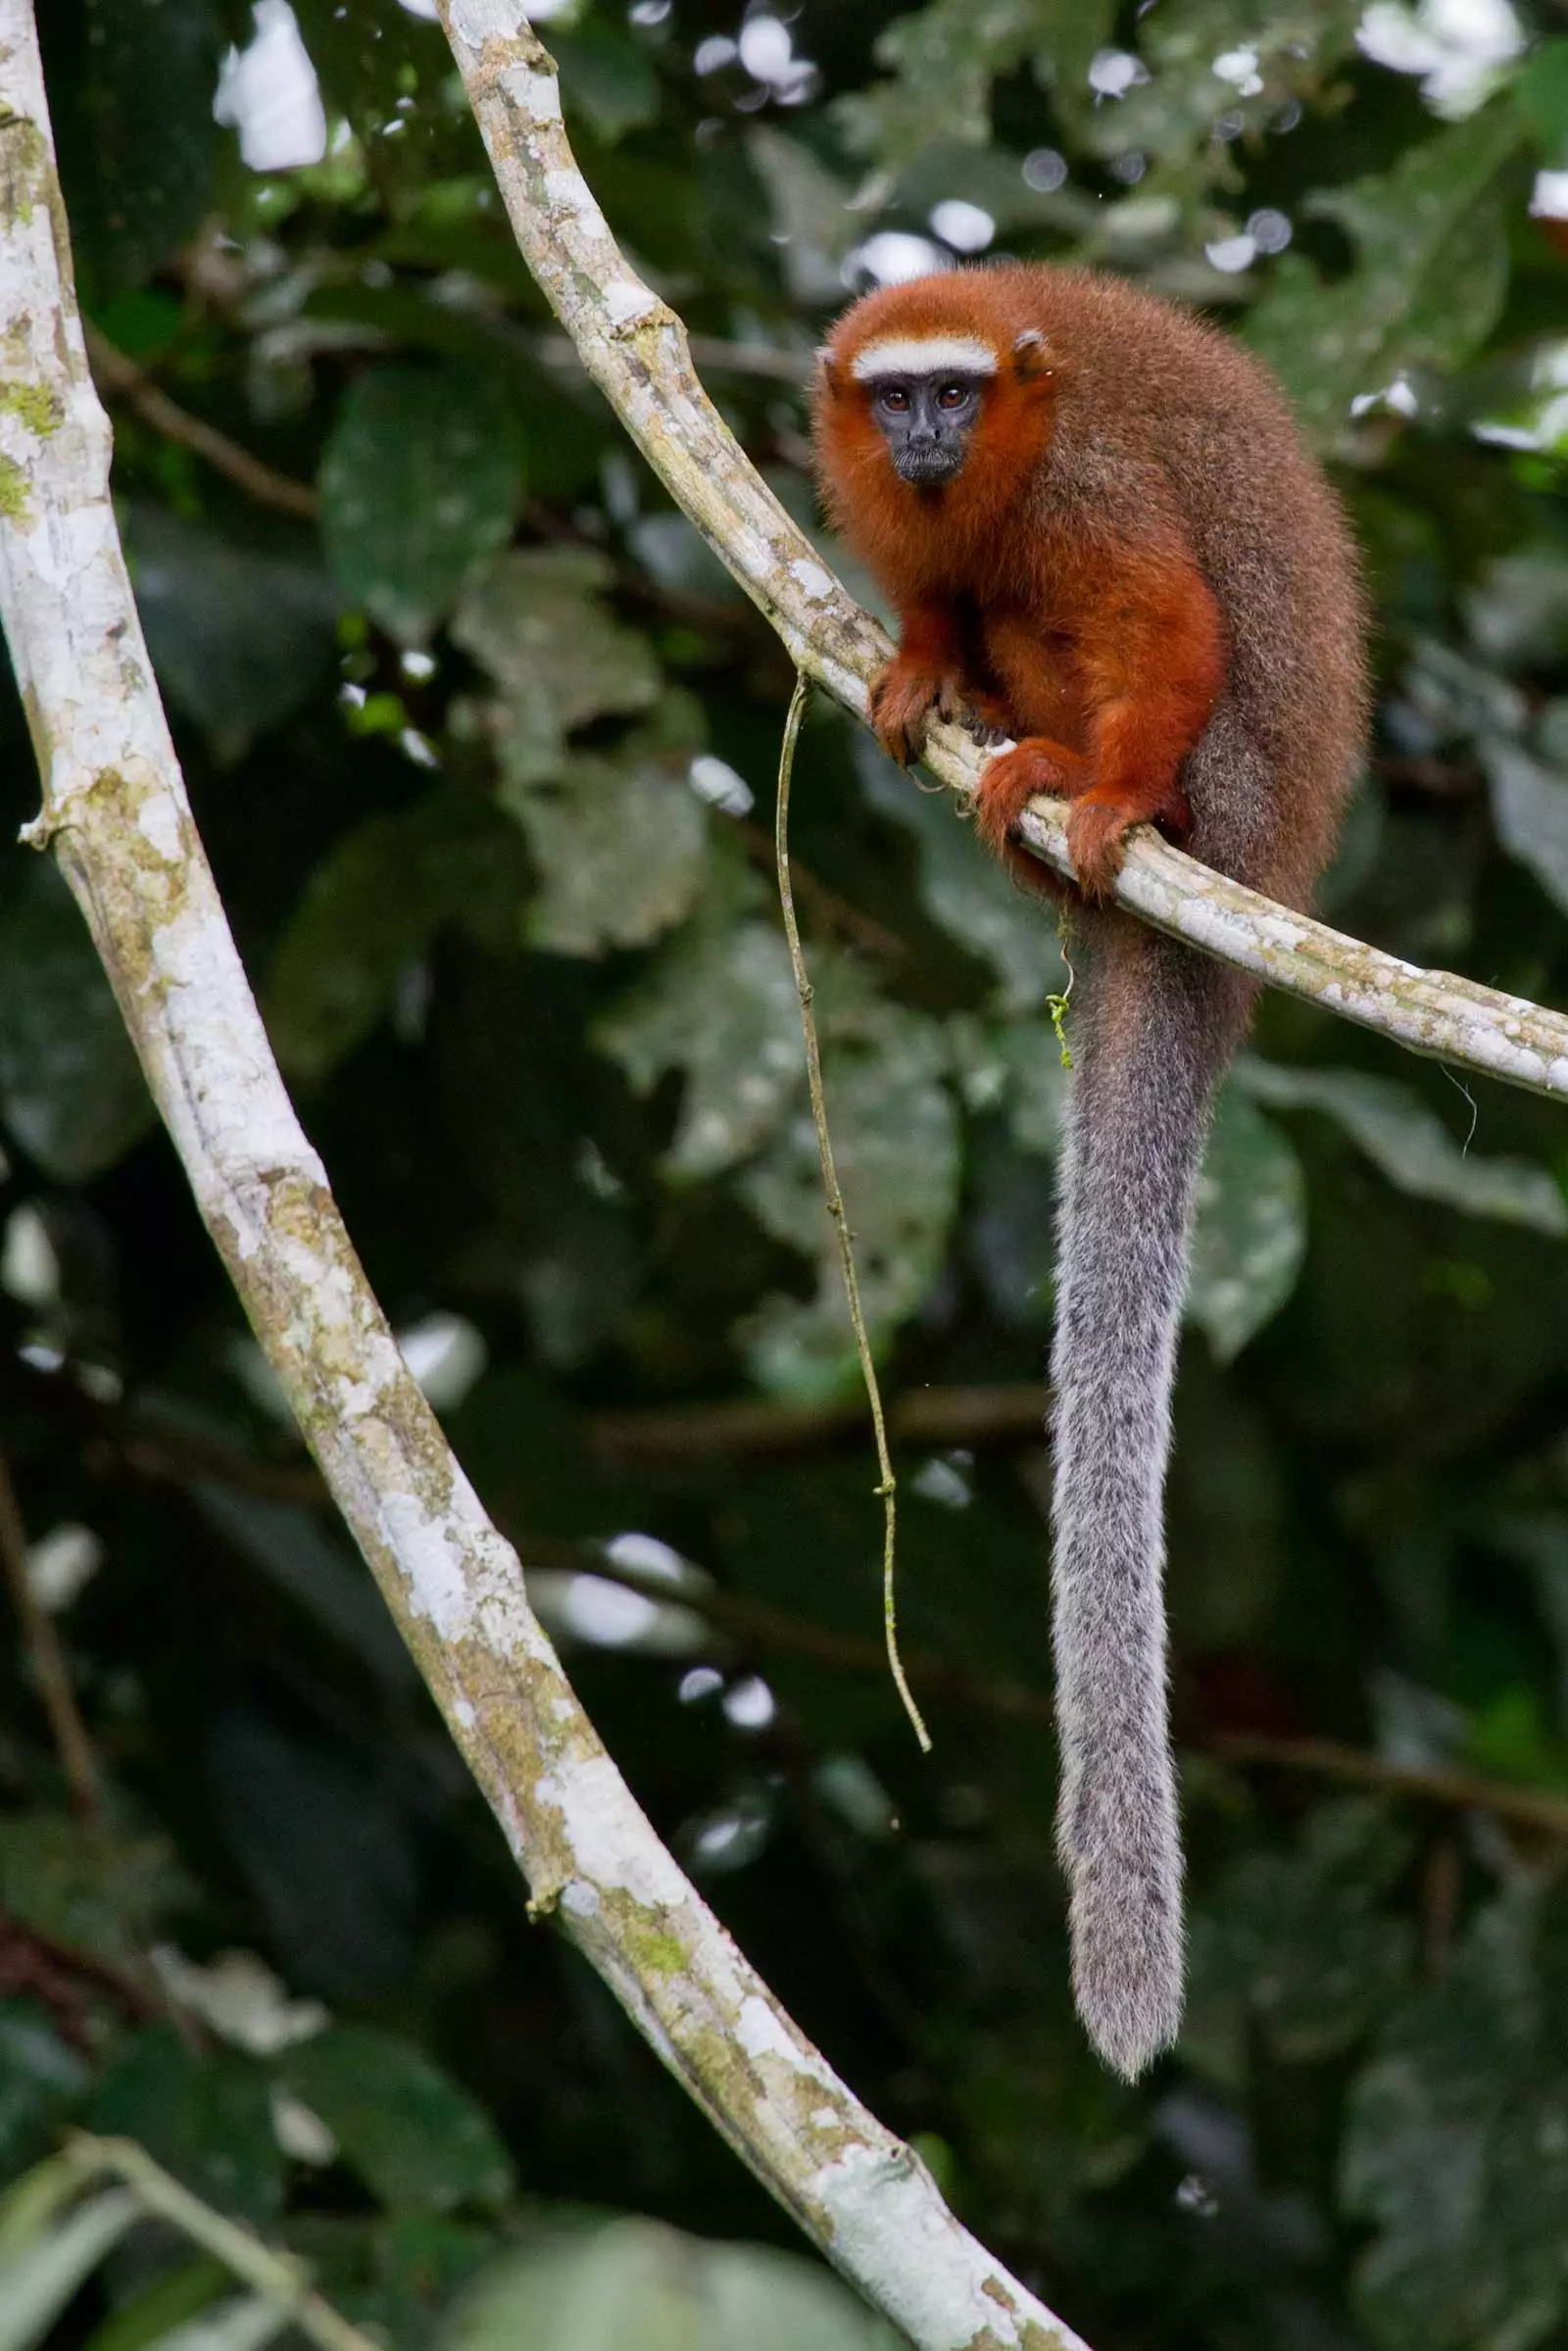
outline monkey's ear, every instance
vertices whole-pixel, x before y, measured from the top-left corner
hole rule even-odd
[[[831,394],[837,394],[841,387],[840,374],[829,346],[824,345],[817,348],[814,357],[818,372],[825,388]]]
[[[1048,337],[1039,330],[1029,329],[1018,335],[1011,349],[1017,377],[1021,382],[1031,382],[1051,374]]]

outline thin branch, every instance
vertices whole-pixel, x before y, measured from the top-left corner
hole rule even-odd
[[[531,1886],[533,1915],[553,1914],[722,2135],[830,2259],[922,2351],[1083,2351],[1077,2337],[959,2226],[922,2163],[860,2104],[750,1966],[658,1837],[593,1730],[529,1606],[517,1558],[486,1518],[397,1347],[282,1086],[195,830],[126,575],[109,493],[110,431],[90,377],[76,303],[30,0],[0,0],[0,331],[7,358],[0,413],[0,612],[44,783],[44,809],[26,837],[52,847],[92,933],[165,1122],[268,1360],[405,1639]],[[492,0],[461,0],[460,24],[482,46],[482,30]]]
[[[91,1984],[138,2023],[168,2015],[169,2004],[151,1984],[141,1982],[131,1970],[75,1945],[68,1943],[5,1912],[0,1912],[0,1993],[8,1994],[30,1974],[26,1954],[32,1955],[31,1977],[35,1983],[40,1975]]]
[[[780,1404],[760,1396],[595,1413],[588,1424],[595,1452],[605,1462],[653,1469],[708,1460],[787,1456],[835,1444],[859,1425],[859,1405],[855,1401],[808,1405]],[[905,1390],[888,1404],[889,1433],[899,1444],[946,1448],[977,1448],[1042,1440],[1050,1391],[1039,1383],[1002,1383],[990,1385],[932,1385]]]
[[[83,323],[94,373],[109,393],[120,396],[160,435],[201,457],[255,501],[305,519],[315,519],[319,514],[319,497],[315,488],[277,472],[217,429],[189,414],[163,392],[140,367],[107,340],[89,321]]]
[[[564,127],[555,64],[524,21],[521,0],[437,0],[520,249],[584,364],[665,486],[781,637],[793,662],[857,716],[865,718],[867,684],[891,651],[883,632],[853,601],[749,463],[697,378],[683,322],[630,269],[574,159]],[[1442,971],[1426,971],[1276,904],[1209,870],[1146,829],[1134,836],[1116,891],[1117,903],[1150,923],[1276,986],[1422,1053],[1544,1095],[1568,1096],[1568,1016]],[[925,764],[966,803],[972,798],[984,758],[958,727],[934,726]],[[1034,801],[1020,825],[1023,846],[1068,877],[1064,803]]]
[[[0,1454],[0,1554],[34,1675],[77,1815],[86,1821],[101,1818],[103,1803],[102,1783],[93,1747],[77,1703],[57,1626],[37,1597],[29,1575],[26,1534],[8,1462]]]
[[[1242,1768],[1270,1768],[1365,1787],[1385,1794],[1453,1809],[1488,1812],[1499,1819],[1557,1840],[1568,1840],[1568,1798],[1447,1766],[1401,1764],[1340,1740],[1218,1732],[1181,1738],[1182,1748]],[[767,1653],[793,1655],[841,1671],[880,1677],[886,1665],[883,1650],[873,1640],[841,1633],[733,1592],[690,1584],[674,1590],[665,1577],[601,1555],[578,1555],[575,1568],[662,1602],[691,1610],[760,1662]],[[946,1652],[916,1650],[906,1663],[923,1686],[956,1706],[1054,1730],[1054,1708],[1047,1692],[1019,1681],[975,1673]]]
[[[1400,1764],[1335,1740],[1313,1737],[1278,1738],[1249,1734],[1218,1734],[1205,1748],[1222,1760],[1320,1776],[1463,1810],[1486,1811],[1558,1840],[1568,1838],[1568,1797],[1503,1783],[1456,1767]]]
[[[74,2165],[85,2178],[106,2174],[122,2180],[146,2214],[173,2225],[322,2351],[382,2351],[382,2345],[344,2320],[311,2285],[304,2266],[291,2255],[274,2250],[248,2229],[196,2197],[132,2140],[80,2134],[71,2137],[67,2150]]]

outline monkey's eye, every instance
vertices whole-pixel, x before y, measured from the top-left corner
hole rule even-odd
[[[906,389],[896,385],[888,385],[883,387],[879,395],[882,406],[890,412],[903,413],[910,407],[910,397]]]
[[[959,382],[950,382],[940,387],[937,396],[938,407],[949,410],[956,409],[965,404],[968,396],[967,387]]]

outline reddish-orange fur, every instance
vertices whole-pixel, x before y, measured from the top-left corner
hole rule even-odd
[[[883,748],[903,764],[919,756],[929,715],[970,713],[980,730],[1020,738],[983,773],[977,811],[982,835],[1000,854],[1026,802],[1038,792],[1071,799],[1069,845],[1082,887],[1094,898],[1109,893],[1131,826],[1148,819],[1183,840],[1193,824],[1181,773],[1226,682],[1228,626],[1179,504],[1161,478],[1161,437],[1167,418],[1182,421],[1195,384],[1234,409],[1239,424],[1277,431],[1284,413],[1276,391],[1234,346],[1127,286],[1081,272],[1017,267],[957,272],[871,293],[840,319],[824,354],[815,416],[820,475],[830,514],[896,602],[902,649],[872,687],[872,717]],[[980,336],[999,354],[971,455],[956,479],[941,489],[913,488],[897,477],[863,388],[849,371],[857,351],[877,338],[956,332]],[[1084,442],[1086,396],[1102,408],[1109,390],[1105,449],[1132,494],[1110,515],[1077,495],[1054,501],[1039,493],[1050,478],[1058,418],[1068,415]],[[1332,813],[1303,810],[1303,835],[1321,834]],[[1214,498],[1225,498],[1223,447],[1214,448]]]

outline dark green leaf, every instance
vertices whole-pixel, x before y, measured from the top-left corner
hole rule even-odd
[[[1312,1107],[1332,1116],[1394,1185],[1410,1196],[1442,1202],[1467,1214],[1496,1218],[1557,1239],[1568,1233],[1568,1205],[1547,1170],[1522,1161],[1474,1153],[1454,1143],[1443,1123],[1408,1086],[1357,1070],[1291,1068],[1250,1060],[1239,1074],[1239,1083],[1253,1099],[1280,1107]]]
[[[1064,988],[1068,977],[1057,927],[1050,908],[1025,894],[996,860],[979,854],[972,829],[961,823],[947,796],[920,792],[862,734],[857,739],[856,759],[868,798],[877,809],[916,834],[921,897],[929,916],[967,951],[989,964],[997,980],[998,1009],[1018,1013],[1041,1005],[1048,994]],[[1049,1030],[1042,1024],[1044,1052],[1056,1051]]]
[[[804,1095],[804,1063],[798,1001],[783,937],[775,924],[753,915],[765,897],[760,883],[736,862],[714,859],[713,877],[692,923],[673,940],[596,1031],[599,1045],[621,1064],[634,1087],[646,1092],[666,1069],[679,1068],[686,1076],[681,1114],[664,1166],[673,1177],[703,1177],[734,1165],[755,1150]]]
[[[219,133],[212,114],[221,39],[219,13],[211,0],[82,0],[81,6],[52,5],[39,11],[75,259],[87,292],[98,300],[140,283],[195,231],[208,202]]]
[[[386,2206],[444,2211],[466,2204],[496,2205],[512,2187],[511,2162],[488,2118],[469,2094],[414,2045],[367,2026],[337,2025],[287,2051],[280,2065],[288,2085],[331,2130],[344,2156]]]
[[[441,2338],[444,2351],[621,2351],[634,2341],[640,2351],[896,2351],[898,2336],[871,2316],[825,2271],[796,2256],[760,2246],[715,2243],[682,2235],[648,2220],[628,2219],[581,2229],[508,2254],[491,2265],[466,2295],[458,2317]]]
[[[1514,94],[1548,162],[1558,167],[1568,162],[1568,37],[1546,38],[1537,46],[1513,85]]]
[[[937,0],[922,10],[900,15],[877,36],[875,54],[890,75],[864,91],[839,101],[838,113],[848,143],[894,169],[919,155],[938,135],[956,142],[983,144],[990,126],[990,95],[992,80],[1031,52],[1042,28],[1034,0],[989,0],[981,7],[968,0]]]
[[[198,2053],[168,2024],[149,2027],[131,2044],[106,2078],[85,2119],[95,2132],[133,2138],[203,2199],[258,2228],[270,2222],[281,2204],[282,2167],[273,2128],[269,2080],[261,2066],[229,2049]]]
[[[852,187],[829,171],[807,146],[768,126],[760,124],[749,136],[749,154],[767,194],[774,234],[781,244],[784,269],[791,292],[802,302],[836,301],[842,295],[842,264],[858,233],[856,217],[849,207]]]
[[[579,753],[560,779],[515,785],[507,797],[528,842],[540,880],[525,920],[526,937],[543,952],[583,956],[603,955],[609,949],[644,946],[689,913],[705,879],[709,830],[703,807],[689,780],[694,745],[666,744],[651,728],[633,735],[612,759]]]
[[[372,819],[342,839],[315,873],[282,937],[265,995],[269,1031],[283,1066],[305,1078],[320,1079],[381,1020],[401,975],[427,951],[444,925],[461,922],[471,934],[500,943],[514,935],[524,890],[523,862],[514,833],[477,797],[436,790],[407,808]]]
[[[1388,2351],[1527,2351],[1559,2327],[1568,2309],[1568,2240],[1561,2224],[1568,2201],[1568,2049],[1561,2028],[1568,1988],[1568,1897],[1523,1884],[1480,1914],[1443,1981],[1413,1996],[1394,2013],[1352,2096],[1344,2152],[1343,2190],[1348,2209],[1378,2231],[1358,2270],[1360,2307],[1378,2344]]]
[[[175,2328],[209,2309],[231,2283],[230,2274],[209,2257],[181,2262],[167,2271],[96,2327],[85,2346],[85,2351],[160,2351]]]
[[[1202,1328],[1218,1362],[1230,1362],[1276,1314],[1296,1288],[1306,1245],[1304,1177],[1289,1138],[1234,1088],[1222,1095],[1199,1181],[1186,1313]]]
[[[1281,374],[1307,423],[1327,438],[1344,430],[1353,397],[1383,391],[1402,369],[1453,367],[1481,344],[1498,316],[1508,280],[1501,216],[1487,197],[1494,179],[1521,140],[1521,119],[1505,100],[1408,148],[1389,173],[1313,197],[1311,210],[1341,225],[1356,244],[1357,266],[1338,283],[1325,285],[1300,254],[1283,256],[1270,291],[1249,320],[1248,338]]]
[[[1252,1854],[1235,1864],[1192,1921],[1190,2004],[1183,2044],[1197,2061],[1228,2082],[1244,2081],[1245,2030],[1252,2022],[1282,2058],[1298,2063],[1343,2050],[1366,2034],[1407,1978],[1411,1949],[1410,1929],[1389,1907],[1389,1891],[1405,1859],[1405,1846],[1377,1806],[1353,1800],[1324,1808],[1312,1815],[1303,1848],[1297,1854]]]
[[[39,2143],[45,2131],[56,2125],[88,2083],[88,2067],[80,2053],[64,2042],[42,2009],[29,2000],[12,1999],[0,2004],[0,2177],[8,2177],[41,2150]]]
[[[659,110],[659,84],[647,56],[626,32],[596,16],[569,29],[552,30],[551,43],[560,71],[563,99],[568,116],[580,110],[601,139],[612,144],[629,130],[653,121]]]
[[[503,697],[496,729],[505,789],[514,797],[530,784],[557,776],[563,769],[567,735],[594,719],[639,713],[652,708],[662,691],[658,666],[645,640],[612,616],[602,598],[613,575],[605,557],[593,549],[550,548],[512,551],[471,584],[453,622],[453,635],[491,674]]]
[[[1568,907],[1568,779],[1536,759],[1517,745],[1498,738],[1486,743],[1483,750],[1497,835],[1503,847],[1529,868],[1559,908]]]
[[[171,699],[205,730],[221,756],[237,756],[253,735],[286,718],[318,692],[331,671],[338,599],[328,578],[315,565],[265,556],[235,545],[147,503],[131,510],[126,537],[139,610],[160,683]]]
[[[861,1304],[872,1346],[882,1345],[921,1302],[940,1269],[957,1198],[958,1136],[942,1031],[928,1017],[867,997],[855,966],[818,954],[811,963],[829,1130],[855,1250]],[[807,1303],[775,1295],[749,1319],[743,1334],[753,1377],[773,1393],[808,1402],[848,1392],[858,1376],[835,1225],[827,1210],[815,1133],[808,1117],[799,1112],[742,1173],[739,1191],[766,1230],[817,1261],[817,1295]]]
[[[156,1112],[89,933],[56,867],[40,859],[29,862],[0,908],[0,1115],[16,1141],[51,1177],[76,1183],[97,1175],[120,1159],[155,1124]]]
[[[422,367],[389,364],[367,370],[346,392],[321,462],[322,536],[329,562],[345,600],[364,607],[394,637],[417,645],[446,616],[470,569],[509,538],[522,488],[520,443],[511,405],[492,376],[453,365]]]
[[[168,1843],[162,1837],[122,1833],[110,1840],[74,1817],[41,1811],[16,1813],[0,1821],[0,1910],[65,1946],[122,1964],[139,1961],[146,1928],[186,1889]]]

